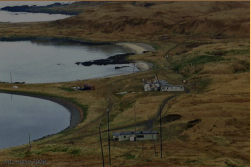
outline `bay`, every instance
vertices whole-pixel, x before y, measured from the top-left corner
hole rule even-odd
[[[25,96],[15,95],[0,93],[0,149],[4,148],[11,147],[23,144],[27,144],[29,141],[29,132],[32,140],[38,139],[44,136],[60,132],[66,128],[70,125],[70,113],[67,109],[60,105],[51,101],[42,99]]]
[[[115,65],[98,66],[94,65],[86,67],[81,65],[76,65],[75,62],[81,62],[100,59],[105,59],[111,56],[124,53],[133,52],[133,50],[115,45],[85,45],[70,43],[60,41],[56,42],[47,40],[49,41],[27,41],[5,42],[0,42],[0,82],[11,82],[10,72],[12,76],[12,82],[39,83],[43,83],[62,82],[80,80],[93,78],[130,73],[133,71],[133,64],[124,64],[124,66],[130,66],[128,67],[115,70]]]

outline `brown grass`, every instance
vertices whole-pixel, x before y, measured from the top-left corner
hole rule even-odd
[[[131,41],[144,42],[152,45],[157,48],[156,52],[150,52],[145,54],[132,56],[128,59],[137,60],[144,60],[155,64],[154,70],[120,76],[98,79],[62,83],[42,84],[25,84],[19,86],[19,91],[38,92],[74,98],[81,104],[89,106],[87,118],[76,128],[33,143],[33,147],[29,152],[26,145],[0,150],[0,163],[7,159],[46,159],[48,166],[102,166],[99,138],[97,134],[101,116],[102,118],[102,132],[107,129],[106,113],[109,103],[108,97],[113,103],[111,113],[111,128],[121,127],[134,124],[134,102],[138,122],[146,120],[157,113],[162,100],[173,95],[178,95],[168,102],[163,111],[163,115],[178,114],[182,116],[179,120],[168,123],[163,123],[163,159],[160,158],[160,140],[155,141],[157,152],[157,157],[154,156],[153,141],[138,141],[136,148],[134,142],[111,142],[112,166],[187,166],[196,167],[217,166],[221,167],[230,166],[250,166],[249,145],[250,90],[249,55],[249,38],[243,38],[249,35],[249,3],[243,2],[163,2],[147,8],[143,7],[146,2],[137,2],[133,5],[129,2],[122,4],[111,2],[98,8],[91,6],[78,6],[77,9],[85,9],[86,12],[75,17],[63,20],[46,23],[27,23],[22,29],[20,24],[0,24],[1,32],[0,36],[27,35],[57,36],[61,37],[65,36],[97,41]],[[157,71],[159,78],[174,84],[182,84],[182,79],[187,79],[188,83],[184,85],[192,90],[188,93],[143,92],[143,86],[141,79],[154,76]],[[226,54],[220,56],[225,60],[201,64],[195,66],[187,65],[181,70],[182,74],[177,74],[169,68],[176,60],[185,61],[203,55],[209,55],[216,51],[226,51]],[[85,83],[96,85],[96,91],[76,91],[70,92],[59,88],[82,84]],[[108,166],[108,156],[107,133],[102,133],[105,161]],[[13,84],[6,84],[0,83],[0,90],[12,90]],[[187,122],[196,119],[201,119],[201,122],[192,127],[187,127]],[[158,119],[154,123],[153,130],[159,131]],[[161,35],[172,37],[168,40],[160,40]],[[127,95],[119,95],[115,93],[127,91]],[[135,128],[128,128],[120,131],[132,130]],[[216,34],[224,39],[216,39]],[[90,136],[84,137],[89,134],[95,134]],[[170,55],[166,60],[166,54]],[[146,128],[142,126],[137,129]]]

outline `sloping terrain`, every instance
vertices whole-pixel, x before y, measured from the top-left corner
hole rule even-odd
[[[86,10],[81,14],[74,18],[71,18],[56,22],[54,23],[64,27],[65,25],[79,26],[83,29],[93,33],[97,32],[106,33],[117,33],[141,35],[153,35],[166,33],[171,34],[175,33],[188,34],[201,34],[205,35],[214,34],[218,34],[230,36],[248,36],[249,30],[249,10],[242,10],[245,9],[249,9],[249,2],[187,2],[163,3],[153,3],[153,6],[146,7],[138,4],[129,3],[121,3],[111,2],[103,5],[98,8],[91,8]]]
[[[59,10],[75,10],[84,12],[76,16],[62,20],[42,23],[30,23],[0,24],[0,37],[7,37],[14,38],[34,36],[65,37],[95,41],[124,42],[143,42],[151,45],[157,50],[141,54],[137,54],[129,57],[129,60],[141,60],[154,64],[151,70],[128,75],[64,83],[20,85],[18,91],[55,95],[73,99],[81,105],[89,106],[86,118],[78,127],[72,130],[63,132],[34,143],[31,149],[26,145],[0,150],[0,164],[7,159],[47,159],[47,166],[102,166],[101,152],[98,131],[101,119],[102,140],[104,149],[105,165],[108,165],[107,118],[107,108],[110,108],[110,128],[114,132],[134,130],[135,120],[135,110],[138,125],[136,130],[154,130],[159,131],[159,122],[158,113],[162,107],[163,158],[160,158],[160,138],[156,141],[119,142],[111,141],[111,154],[112,166],[136,166],[205,167],[209,166],[224,167],[248,167],[250,160],[250,41],[250,2],[149,2],[77,2]],[[183,92],[144,92],[142,79],[152,78],[157,74],[159,79],[165,80],[172,84],[183,84],[187,89]],[[97,86],[95,91],[73,91],[69,88],[73,85],[80,86],[86,83]],[[12,90],[13,85],[0,83],[0,90]],[[120,92],[128,92],[121,96]],[[156,148],[156,157],[153,149]]]
[[[98,40],[99,36],[101,38],[106,37],[106,40],[115,40],[119,37],[123,38],[123,40],[130,39],[155,39],[162,35],[170,36],[185,35],[197,35],[218,37],[227,36],[245,37],[249,36],[249,25],[250,15],[249,8],[250,4],[247,2],[151,2],[125,2],[121,3],[115,2],[78,2],[68,6],[63,10],[72,11],[84,11],[76,16],[62,20],[55,21],[48,23],[36,24],[30,27],[19,29],[15,29],[11,31],[2,29],[2,35],[11,34],[13,33],[23,35],[60,36],[83,37]]]

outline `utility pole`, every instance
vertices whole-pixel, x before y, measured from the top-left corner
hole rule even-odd
[[[158,78],[157,73],[156,74],[156,75],[159,85],[160,90],[158,91],[161,91],[161,85]]]
[[[101,130],[100,131],[101,125],[101,116],[100,118],[100,123],[99,130],[100,140],[101,150],[103,163],[103,167],[105,166],[104,163],[104,159],[103,150],[102,143]]]
[[[157,155],[156,154],[156,150],[155,143],[153,137],[153,132],[150,133],[152,134],[152,139],[154,148],[155,158]],[[150,120],[149,114],[148,116],[148,120]],[[151,128],[151,130],[152,132],[153,128]]]
[[[162,132],[161,121],[161,117],[162,107],[160,105],[160,137],[161,141],[160,145],[161,151],[161,159],[162,157]]]
[[[136,115],[135,106],[136,100],[134,103],[134,110],[135,124],[135,147],[137,147],[137,141],[136,128]]]
[[[110,151],[110,140],[109,127],[109,109],[107,109],[107,113],[108,117],[107,116],[108,120],[108,138],[109,152],[109,163],[111,166],[111,162]]]

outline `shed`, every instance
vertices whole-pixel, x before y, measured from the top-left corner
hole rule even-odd
[[[118,141],[127,141],[144,140],[157,140],[157,132],[155,131],[137,131],[136,134],[136,139],[135,136],[135,132],[133,131],[128,131],[124,132],[121,132],[113,133],[113,140]]]
[[[168,81],[162,80],[156,80],[152,82],[146,82],[144,85],[144,91],[184,91],[184,86],[182,85],[172,85],[167,82]]]

